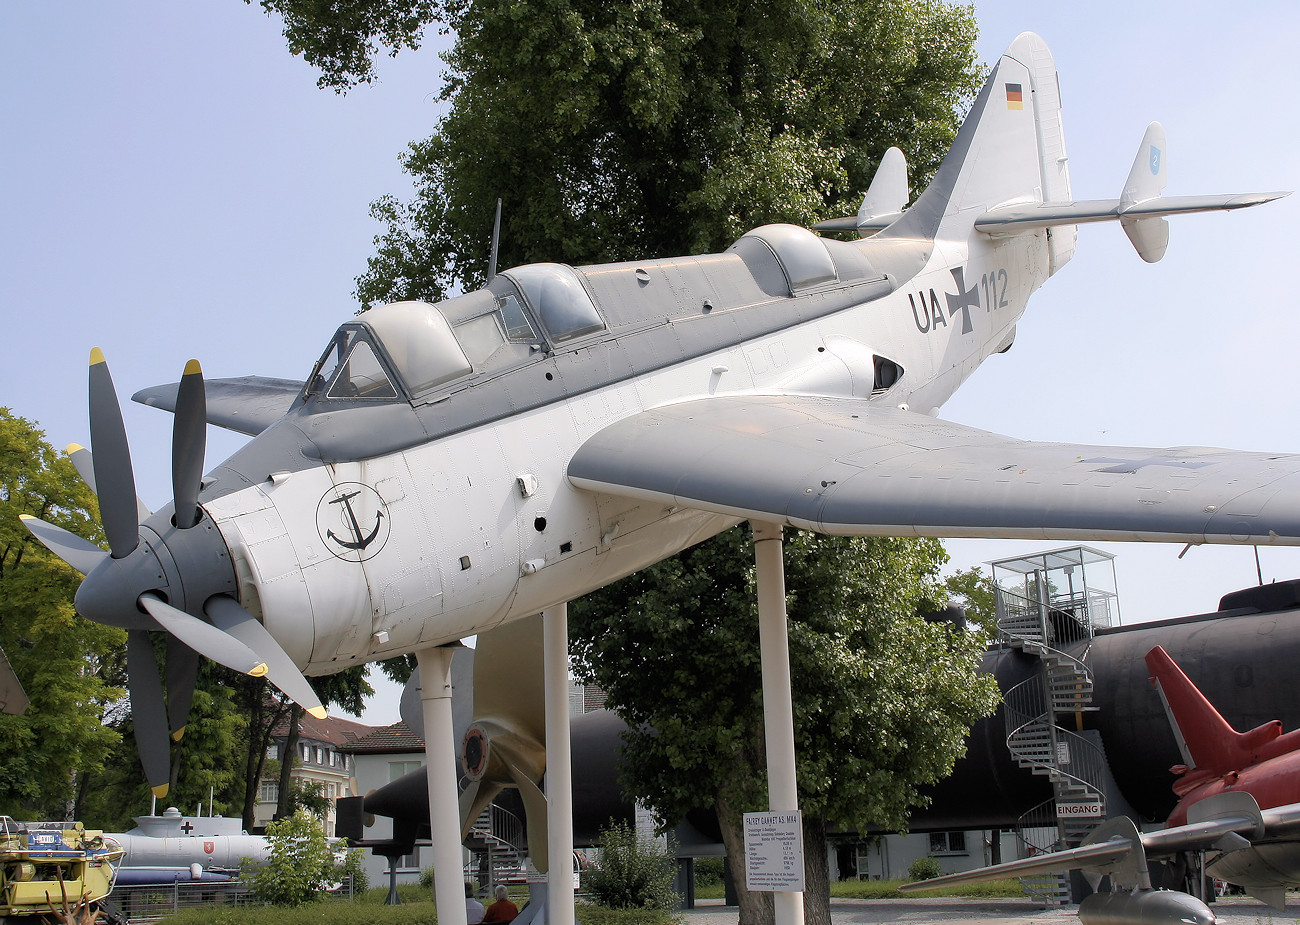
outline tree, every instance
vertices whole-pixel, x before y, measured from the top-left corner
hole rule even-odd
[[[546,260],[580,264],[722,250],[750,227],[773,221],[807,222],[852,211],[888,145],[903,148],[919,181],[933,173],[956,132],[958,110],[971,98],[982,76],[973,51],[975,20],[971,6],[901,0],[796,0],[615,4],[592,0],[413,0],[378,3],[263,0],[263,8],[283,15],[290,49],[323,69],[322,82],[339,90],[373,79],[372,57],[381,43],[394,52],[419,47],[425,29],[435,21],[457,34],[441,96],[448,112],[429,139],[413,143],[402,159],[418,188],[413,202],[384,197],[371,210],[386,227],[356,293],[364,303],[421,297],[432,301],[483,279],[494,201],[504,199],[501,266]]]
[[[121,704],[125,631],[85,621],[74,612],[73,597],[82,577],[37,542],[19,520],[20,513],[39,517],[94,542],[101,542],[96,501],[67,458],[54,451],[35,424],[0,407],[0,600],[0,643],[32,703],[24,716],[0,715],[0,813],[21,817],[70,818],[85,776],[102,768],[120,734],[104,721],[113,719]]]
[[[806,910],[809,923],[829,923],[829,890],[825,843],[827,825],[864,831],[871,826],[905,829],[909,810],[923,803],[919,788],[946,775],[962,752],[970,723],[993,710],[998,695],[993,681],[977,674],[984,639],[924,620],[917,612],[942,597],[936,574],[945,556],[937,540],[837,538],[796,532],[788,538],[785,555],[800,801],[805,820]],[[718,814],[734,878],[743,884],[741,814],[766,807],[762,713],[752,547],[747,529],[736,529],[573,603],[569,618],[579,679],[599,684],[632,730],[624,740],[624,786],[669,823],[698,808],[713,808]],[[770,900],[741,892],[742,925],[770,920]]]
[[[988,639],[996,638],[998,632],[996,608],[996,586],[980,567],[972,566],[947,577],[944,581],[944,587],[949,594],[965,607],[968,622],[978,626]]]

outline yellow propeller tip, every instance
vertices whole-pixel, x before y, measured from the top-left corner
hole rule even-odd
[[[259,678],[265,676],[269,670],[266,663],[262,663],[249,671],[248,675],[255,678]]]
[[[152,787],[151,790],[154,796],[160,799],[165,797],[170,789],[168,783],[154,787]]]
[[[186,727],[182,727],[171,734],[172,739],[176,742],[180,742],[185,732]]]
[[[66,447],[65,452],[69,457],[85,449],[82,445],[75,443],[71,443]]]
[[[20,520],[24,521],[37,519],[33,515],[25,514],[19,514]]]
[[[197,359],[189,359],[185,365],[183,374],[187,376],[191,375],[202,374],[201,365]]]
[[[98,365],[106,362],[105,357],[100,347],[95,347],[91,349],[90,358],[90,365]]]
[[[314,718],[322,720],[327,718],[327,711],[323,706],[319,706],[308,709],[307,712]]]

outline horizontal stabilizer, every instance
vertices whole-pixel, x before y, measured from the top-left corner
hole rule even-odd
[[[1161,195],[1167,180],[1165,132],[1159,122],[1153,122],[1148,126],[1119,199],[1050,201],[996,207],[980,215],[974,223],[977,230],[994,237],[1012,235],[1034,230],[1105,221],[1118,221],[1143,260],[1152,263],[1162,259],[1168,244],[1167,217],[1172,215],[1246,208],[1287,196],[1290,192],[1279,192],[1167,197]]]
[[[287,411],[305,384],[299,381],[255,376],[224,379],[210,379],[206,381],[206,419],[208,423],[251,436],[256,436],[277,420]],[[132,397],[135,402],[175,412],[179,383],[147,387],[135,393]]]
[[[906,893],[916,892],[959,884],[976,883],[1046,872],[1094,868],[1101,869],[1134,850],[1132,842],[1121,837],[1110,841],[1083,846],[1058,852],[901,885],[899,890]]]
[[[976,219],[975,226],[977,230],[994,236],[1050,227],[1137,218],[1164,217],[1172,215],[1246,208],[1289,196],[1289,191],[1195,196],[1160,197],[1125,207],[1122,200],[1081,200],[1063,203],[1055,202],[1005,207],[985,212]]]

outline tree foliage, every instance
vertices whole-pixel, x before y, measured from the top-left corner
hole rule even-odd
[[[275,0],[296,35],[317,35],[304,54],[331,62],[339,30],[363,46],[377,36],[410,48],[434,17],[457,34],[441,96],[447,113],[432,135],[411,145],[402,162],[417,184],[413,201],[384,197],[371,210],[386,227],[356,291],[364,303],[420,297],[432,301],[482,280],[495,200],[503,199],[501,266],[549,260],[578,264],[719,251],[752,226],[774,221],[808,223],[832,214],[850,214],[887,146],[903,148],[918,179],[930,176],[957,131],[957,112],[973,94],[981,75],[973,50],[974,19],[971,7],[913,0],[795,0],[609,4],[594,0],[449,0],[433,8],[414,2],[396,5],[409,21],[392,11],[354,31],[346,3],[325,5],[295,0]],[[368,64],[350,66],[350,79],[369,79]]]
[[[968,621],[978,626],[989,639],[997,638],[996,587],[991,578],[979,566],[972,566],[947,577],[944,581],[944,586],[949,595],[964,606]]]
[[[20,513],[38,517],[94,542],[102,542],[95,499],[66,457],[54,451],[35,424],[0,407],[0,627],[0,643],[32,703],[24,716],[0,715],[0,813],[21,817],[63,818],[70,813],[85,776],[102,768],[120,734],[104,721],[113,718],[122,698],[124,631],[86,621],[76,614],[72,603],[81,576],[38,543],[21,523]]]
[[[426,25],[441,14],[442,4],[424,0],[332,0],[328,4],[315,0],[258,0],[264,12],[281,15],[289,50],[320,70],[318,85],[341,93],[360,83],[371,83],[376,76],[372,60],[383,44],[393,56],[403,49],[419,49]]]
[[[944,597],[936,576],[946,556],[937,540],[838,538],[796,532],[788,538],[785,557],[800,807],[804,814],[810,921],[818,921],[826,876],[825,830],[831,824],[848,829],[905,828],[909,810],[924,803],[918,788],[946,776],[961,753],[971,723],[994,709],[998,692],[992,680],[978,675],[983,637],[925,621],[918,613]],[[582,680],[598,684],[633,731],[624,740],[623,786],[669,823],[695,808],[717,811],[730,857],[741,858],[739,827],[742,812],[767,808],[753,551],[748,528],[738,528],[571,604],[570,622],[577,673]],[[742,899],[742,923],[763,915],[758,899],[748,911]]]

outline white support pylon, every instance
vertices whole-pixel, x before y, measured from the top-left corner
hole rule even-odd
[[[454,738],[451,703],[452,688],[450,671],[454,647],[442,646],[418,650],[416,654],[420,676],[429,799],[437,921],[442,925],[467,925],[467,913],[464,894],[463,864],[456,767],[457,744]]]
[[[764,729],[769,785],[769,809],[774,812],[796,812],[798,807],[792,701],[783,559],[782,527],[778,524],[751,522],[755,552],[764,714]],[[776,891],[774,895],[775,925],[804,925],[803,892]]]
[[[569,670],[567,616],[567,602],[543,611],[546,764],[545,787],[548,809],[548,848],[549,862],[546,916],[546,925],[575,925],[572,859],[573,845],[573,820],[569,701]]]

